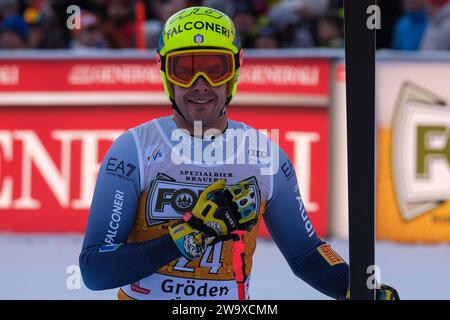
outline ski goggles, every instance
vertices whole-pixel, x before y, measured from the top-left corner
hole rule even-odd
[[[165,72],[167,80],[176,85],[186,88],[190,87],[196,81],[198,77],[202,76],[209,84],[215,87],[223,84],[229,81],[235,76],[236,68],[239,68],[240,53],[235,55],[230,51],[218,49],[195,49],[193,50],[185,50],[168,53],[165,57],[161,57],[157,56],[157,61],[161,70]]]

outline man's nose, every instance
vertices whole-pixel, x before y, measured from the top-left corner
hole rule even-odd
[[[193,85],[193,90],[198,93],[202,93],[209,92],[210,90],[209,83],[201,76],[198,78],[197,78]]]

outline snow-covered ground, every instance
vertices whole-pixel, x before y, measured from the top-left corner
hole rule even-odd
[[[82,283],[80,289],[68,289],[67,282],[76,286],[76,268],[82,241],[82,235],[32,235],[0,234],[0,299],[116,299],[116,289],[97,292],[90,291]],[[402,299],[450,299],[450,245],[408,245],[385,242],[378,242],[376,249],[376,262],[381,268],[381,281],[397,288]],[[259,240],[255,255],[250,292],[252,299],[329,299],[294,276],[278,249],[271,240]],[[332,246],[348,261],[347,242],[340,240],[330,240]]]

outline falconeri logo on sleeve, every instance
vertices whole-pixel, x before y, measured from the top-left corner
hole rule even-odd
[[[409,221],[425,214],[439,207],[450,199],[450,108],[446,102],[435,94],[408,82],[403,86],[398,98],[393,123],[392,148],[392,172],[397,202],[403,221]]]

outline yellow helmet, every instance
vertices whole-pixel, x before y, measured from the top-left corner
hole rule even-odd
[[[194,49],[220,49],[230,51],[234,56],[234,64],[235,75],[227,82],[228,86],[226,107],[236,93],[239,67],[242,63],[243,53],[240,39],[230,18],[220,11],[207,7],[191,7],[182,10],[176,13],[169,18],[165,24],[161,33],[159,43],[157,50],[157,62],[160,69],[165,92],[170,101],[174,104],[173,88],[173,84],[168,80],[165,68],[166,55],[175,51]]]

